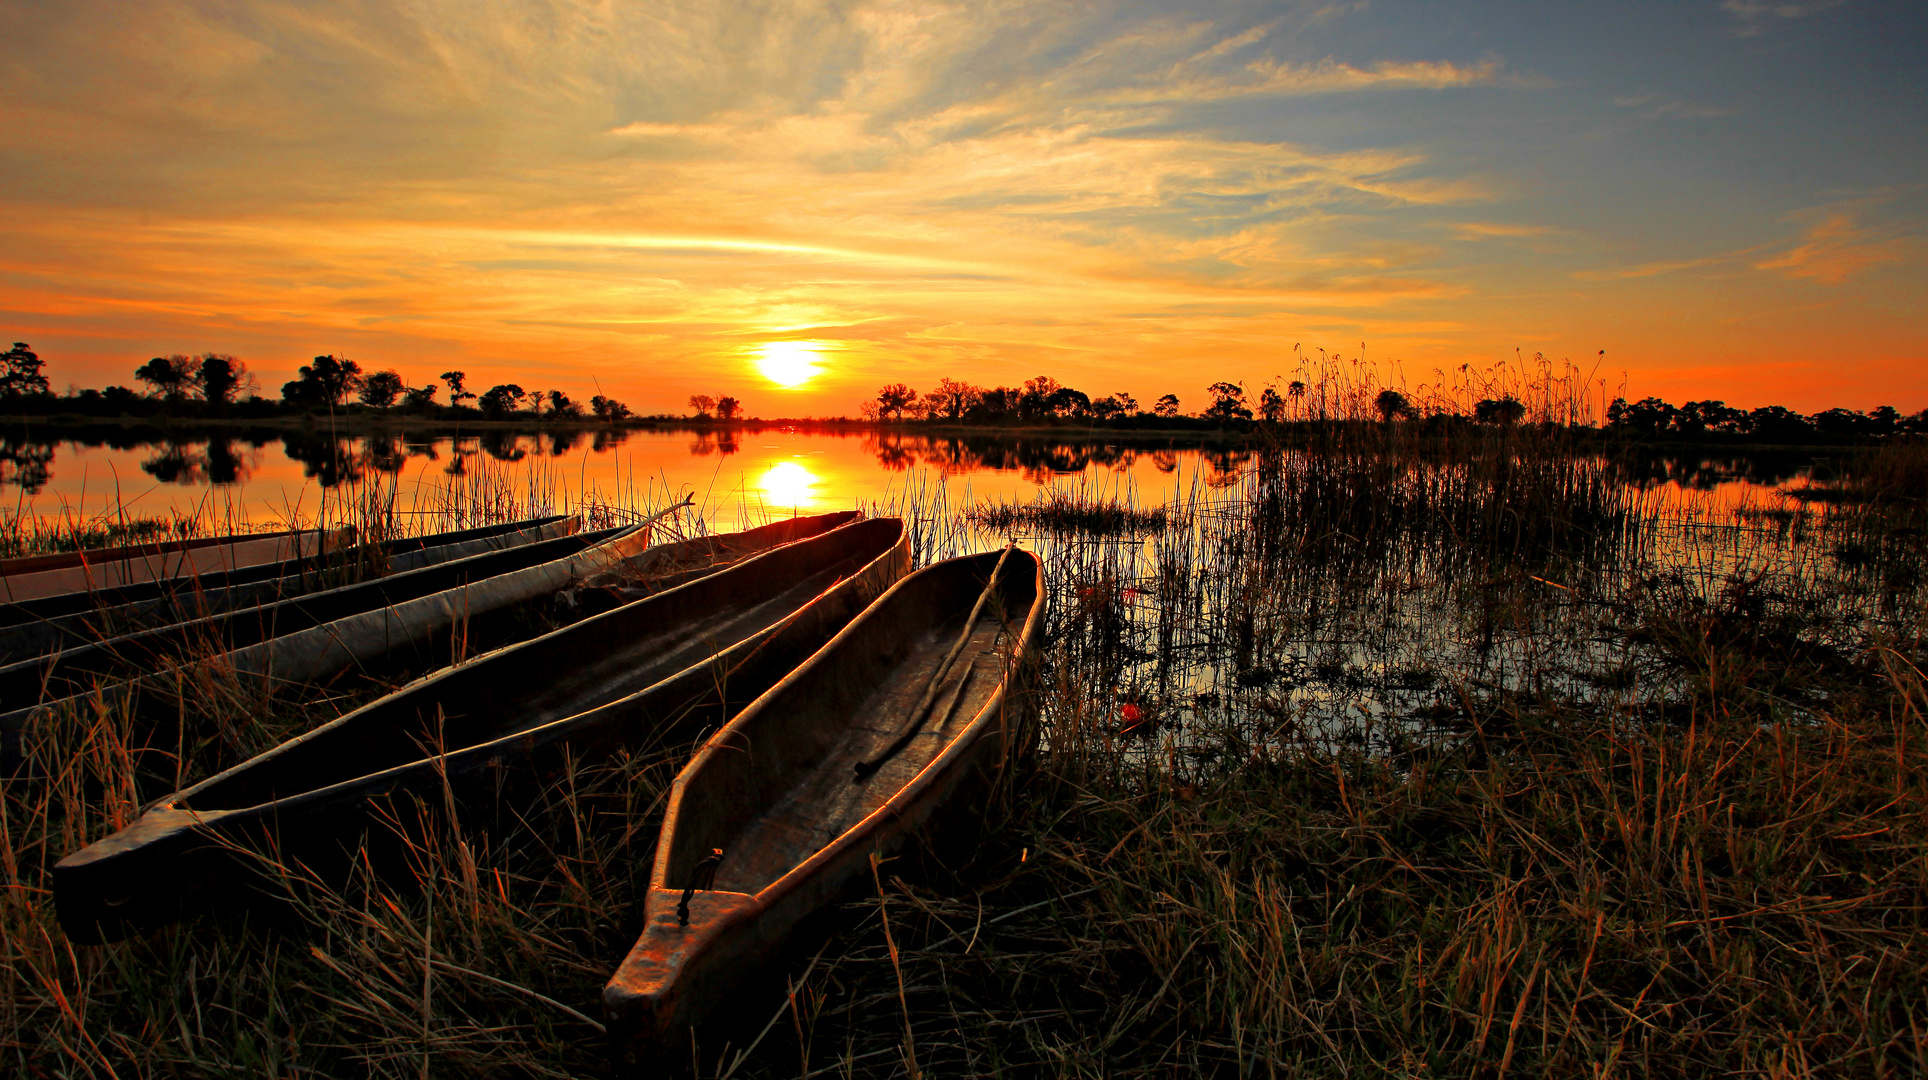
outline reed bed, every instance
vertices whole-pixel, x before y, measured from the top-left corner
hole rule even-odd
[[[1809,507],[1672,501],[1625,482],[1614,461],[1564,450],[1525,427],[1441,445],[1362,423],[1320,443],[1265,447],[1233,484],[1199,474],[1147,499],[1090,486],[999,509],[919,473],[874,510],[905,515],[920,561],[988,547],[1015,533],[1046,557],[1053,605],[1038,701],[1045,739],[1017,798],[891,862],[694,1048],[701,1076],[1146,1075],[1918,1075],[1927,1069],[1928,895],[1928,695],[1919,511],[1907,499]],[[42,732],[40,774],[3,788],[0,1055],[18,1075],[603,1075],[599,987],[634,938],[664,792],[690,747],[672,747],[596,769],[570,770],[511,811],[478,817],[432,803],[390,806],[361,870],[330,873],[263,860],[263,889],[283,899],[94,949],[68,945],[54,920],[46,873],[55,859],[129,820],[141,803],[327,718],[384,689],[359,685],[248,699],[214,673],[180,688],[184,708],[211,719],[200,741],[141,752],[111,709]]]

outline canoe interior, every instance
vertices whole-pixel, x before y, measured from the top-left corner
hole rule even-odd
[[[188,791],[172,805],[202,811],[245,808],[410,763],[439,752],[449,754],[590,710],[701,664],[719,650],[769,630],[819,594],[900,544],[903,528],[898,520],[877,518],[768,552],[724,574],[714,575],[489,654],[420,681]]]
[[[711,742],[685,778],[667,848],[658,854],[657,885],[682,889],[697,861],[719,846],[726,853],[714,879],[714,890],[758,894],[860,822],[911,781],[984,710],[1003,682],[1037,594],[1037,561],[1022,551],[1006,562],[996,590],[944,683],[922,728],[866,780],[856,781],[853,765],[872,760],[899,740],[934,671],[961,634],[965,617],[982,592],[998,553],[944,563],[906,579],[797,675],[778,686]]]

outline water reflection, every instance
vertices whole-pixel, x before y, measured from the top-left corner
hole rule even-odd
[[[737,435],[733,430],[712,431],[706,429],[698,433],[696,439],[690,442],[689,451],[692,456],[709,456],[713,454],[719,454],[725,457],[738,453],[740,448]]]
[[[1166,475],[1178,471],[1180,448],[1135,446],[1097,441],[1065,441],[999,437],[994,435],[930,437],[887,432],[868,433],[865,444],[881,468],[898,473],[917,466],[929,467],[944,477],[987,470],[1016,472],[1034,484],[1047,484],[1054,479],[1080,475],[1097,468],[1119,471],[1131,471],[1142,459]],[[1243,447],[1183,448],[1199,456],[1209,485],[1220,488],[1237,482],[1247,471],[1254,452]]]
[[[793,509],[814,504],[814,490],[820,479],[807,468],[793,460],[773,464],[760,478],[757,485],[769,505]]]
[[[31,497],[42,496],[85,513],[106,513],[121,495],[120,479],[142,473],[166,487],[143,497],[142,512],[193,508],[195,486],[243,487],[237,496],[263,518],[283,517],[320,498],[317,490],[402,474],[414,458],[437,467],[418,471],[417,484],[447,484],[495,469],[527,469],[539,463],[564,501],[592,488],[634,499],[664,484],[723,502],[750,495],[746,504],[830,510],[877,501],[905,486],[911,469],[971,485],[972,498],[1029,497],[1038,488],[1089,475],[1135,486],[1139,500],[1162,504],[1176,485],[1223,488],[1254,475],[1261,463],[1254,449],[1235,444],[998,437],[995,433],[928,436],[893,432],[827,433],[780,429],[706,429],[578,429],[536,432],[496,429],[471,433],[402,429],[346,437],[326,430],[232,429],[210,437],[160,439],[116,429],[84,430],[65,440],[0,437],[0,483],[19,490],[23,513],[56,512],[32,508]],[[1825,474],[1825,464],[1798,452],[1628,455],[1605,463],[1605,476],[1632,490],[1730,491],[1735,498]]]

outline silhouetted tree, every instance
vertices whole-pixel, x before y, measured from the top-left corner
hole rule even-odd
[[[945,377],[940,380],[936,389],[924,396],[934,402],[939,415],[953,421],[958,420],[977,403],[983,392],[977,387]]]
[[[1258,413],[1261,418],[1269,423],[1277,423],[1283,420],[1286,408],[1285,400],[1273,386],[1267,386],[1260,396]]]
[[[153,358],[135,370],[135,377],[151,387],[153,393],[170,403],[179,402],[193,388],[196,369],[193,360],[188,356],[177,354],[169,356]]]
[[[1508,426],[1518,423],[1525,415],[1525,405],[1508,395],[1498,399],[1487,399],[1477,402],[1475,406],[1475,420],[1481,423],[1489,423]]]
[[[1213,397],[1213,403],[1204,414],[1204,418],[1222,423],[1240,419],[1249,420],[1253,417],[1252,410],[1245,404],[1245,391],[1240,384],[1220,381],[1208,387],[1208,391]]]
[[[359,396],[362,403],[369,406],[388,410],[407,388],[398,371],[388,369],[370,374],[363,380]]]
[[[297,405],[335,406],[340,404],[345,397],[359,389],[363,381],[360,365],[354,361],[329,355],[315,357],[313,363],[298,368],[298,378],[284,385],[281,392],[284,400]]]
[[[1087,395],[1072,388],[1060,386],[1046,401],[1052,415],[1072,417],[1082,417],[1090,414],[1091,400]]]
[[[1374,399],[1374,407],[1380,414],[1383,421],[1388,424],[1401,417],[1410,416],[1412,407],[1404,394],[1396,390],[1388,388],[1381,391]]]
[[[233,402],[242,391],[255,388],[254,377],[242,362],[228,354],[207,353],[199,357],[193,380],[204,402],[218,410]]]
[[[1018,405],[1018,412],[1024,419],[1038,419],[1056,415],[1051,400],[1063,387],[1057,380],[1048,376],[1039,376],[1026,381]]]
[[[527,393],[518,384],[498,384],[482,394],[478,400],[478,405],[484,414],[492,418],[502,418],[518,410]],[[504,458],[492,448],[484,447],[494,456],[501,460],[520,460]]]
[[[548,394],[551,418],[580,418],[583,411],[581,405],[570,399],[566,394],[559,390],[550,390]]]
[[[9,399],[43,395],[50,393],[48,380],[42,372],[43,361],[23,342],[14,342],[12,348],[0,356],[0,396]]]
[[[717,417],[723,420],[734,420],[739,414],[742,407],[740,401],[732,396],[725,396],[718,399],[715,406]]]
[[[901,420],[903,412],[913,404],[917,397],[917,393],[904,383],[886,385],[879,392],[876,402],[880,417],[887,416],[893,419]]]
[[[629,408],[618,400],[598,394],[591,398],[591,407],[594,414],[599,420],[612,423],[626,419],[630,414]]]
[[[1176,418],[1180,411],[1180,402],[1175,394],[1165,394],[1154,403],[1153,410],[1154,415],[1167,419]]]
[[[456,370],[442,373],[440,377],[450,388],[451,408],[459,410],[464,400],[474,400],[478,396],[473,393],[466,391],[465,384],[466,377],[464,372]]]
[[[426,412],[432,409],[435,397],[439,389],[435,384],[431,383],[418,388],[410,388],[405,390],[403,404],[404,408],[413,411]]]
[[[699,417],[708,418],[716,403],[715,398],[709,395],[693,395],[688,398],[688,403],[697,413]]]

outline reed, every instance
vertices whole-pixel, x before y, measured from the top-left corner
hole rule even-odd
[[[1915,1075],[1926,1070],[1928,691],[1919,504],[1889,499],[1878,510],[1667,499],[1624,483],[1616,463],[1519,429],[1433,439],[1361,422],[1318,442],[1279,440],[1227,485],[1207,470],[1154,494],[1066,488],[1032,503],[985,506],[921,471],[875,509],[905,515],[922,561],[1000,544],[1013,533],[1046,557],[1053,606],[1039,700],[1045,742],[1019,793],[982,816],[973,844],[924,848],[892,862],[797,955],[780,959],[768,995],[701,1038],[703,1074],[896,1076],[911,1052],[924,1075],[1706,1075]],[[597,1075],[604,1069],[596,994],[634,937],[664,793],[688,746],[560,775],[513,815],[480,817],[430,801],[391,806],[358,873],[263,863],[265,887],[283,898],[243,920],[203,920],[92,950],[68,946],[54,921],[46,874],[55,859],[127,821],[141,803],[365,700],[382,686],[300,690],[250,699],[209,671],[179,690],[201,736],[145,750],[113,708],[63,717],[37,733],[38,772],[1,788],[0,1052],[20,1075]],[[508,503],[494,480],[462,512]]]

